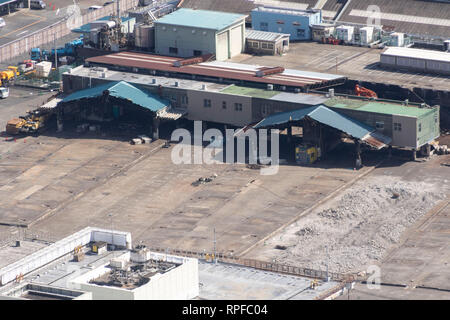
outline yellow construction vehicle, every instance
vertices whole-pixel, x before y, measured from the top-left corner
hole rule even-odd
[[[20,129],[21,134],[22,133],[33,133],[40,132],[45,127],[45,123],[49,116],[49,112],[44,114],[38,111],[30,111],[32,112],[28,112],[28,114],[25,118],[26,122],[24,123]]]
[[[49,117],[51,113],[44,113],[34,110],[36,111],[29,111],[27,116],[13,119],[9,121],[6,126],[6,131],[8,134],[15,135],[21,133],[36,133],[42,131],[45,127],[45,123]]]
[[[26,122],[26,120],[21,118],[14,118],[7,122],[6,128],[6,132],[9,134],[15,135],[20,133],[20,130],[22,127]]]
[[[14,76],[16,77],[20,75],[19,70],[20,69],[16,66],[8,66],[8,70],[10,70],[14,72]]]

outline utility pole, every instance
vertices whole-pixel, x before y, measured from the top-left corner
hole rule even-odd
[[[55,70],[57,70],[57,55],[56,40],[56,34],[54,34],[54,45],[55,61]]]
[[[217,263],[216,252],[216,232],[214,227],[213,231],[214,241],[214,262]]]
[[[111,243],[111,248],[115,249],[114,242],[114,238],[113,223],[113,215],[111,213],[107,215],[110,217],[111,221],[111,234],[112,238]]]
[[[324,246],[326,247],[326,254],[327,258],[326,267],[326,282],[329,282],[330,278],[329,277],[329,261],[328,246]]]

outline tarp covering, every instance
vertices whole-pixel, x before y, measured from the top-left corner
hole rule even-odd
[[[290,123],[288,122],[299,121],[306,117],[339,130],[353,137],[366,142],[372,146],[378,149],[391,142],[390,138],[380,134],[373,128],[356,120],[332,110],[322,105],[302,109],[274,114],[267,117],[254,126],[254,128],[272,127]]]
[[[118,98],[128,100],[135,104],[155,112],[164,108],[170,105],[170,101],[162,99],[151,94],[124,81],[117,82],[117,81],[78,91],[69,95],[62,100],[63,103],[87,98],[93,98],[102,96],[106,90],[109,95]]]

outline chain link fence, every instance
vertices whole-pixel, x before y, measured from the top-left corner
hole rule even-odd
[[[253,259],[249,259],[234,257],[230,254],[216,253],[215,257],[211,253],[188,250],[153,248],[148,248],[152,251],[182,256],[191,257],[207,261],[212,261],[215,259],[220,262],[236,264],[261,270],[269,271],[286,274],[317,279],[326,279],[327,275],[326,271],[287,265],[283,264],[266,262]],[[350,274],[345,274],[333,272],[328,272],[328,277],[332,280],[337,281],[350,281],[356,278],[356,275]]]

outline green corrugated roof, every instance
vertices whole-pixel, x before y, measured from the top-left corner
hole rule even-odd
[[[265,118],[253,128],[257,128],[275,126],[293,121],[298,121],[307,116],[321,123],[337,129],[346,133],[355,138],[361,139],[368,134],[376,130],[375,129],[354,119],[334,111],[322,105],[302,109],[274,114]]]
[[[349,109],[354,109],[354,110],[370,112],[393,115],[402,115],[414,117],[420,117],[430,112],[432,110],[425,108],[420,108],[416,106],[405,106],[398,104],[389,103],[381,101],[373,101],[369,102],[365,100],[360,100],[344,98],[334,98],[327,100],[324,104],[329,107]]]
[[[264,98],[269,99],[278,94],[280,93],[277,91],[270,91],[262,89],[247,87],[233,85],[229,85],[231,86],[227,87],[221,91],[222,93],[238,95],[251,96],[249,97]]]
[[[124,81],[112,82],[94,87],[78,91],[64,98],[61,102],[68,102],[88,98],[93,98],[102,96],[104,91],[108,91],[110,96],[128,100],[135,104],[155,112],[169,105],[169,101],[155,96]]]
[[[9,3],[15,2],[18,0],[0,0],[0,6],[3,5],[5,5]]]
[[[166,24],[199,28],[218,30],[221,30],[228,27],[236,22],[245,18],[245,15],[239,14],[221,12],[204,10],[195,10],[191,9],[181,8],[172,13],[168,14],[157,20],[156,23]]]

